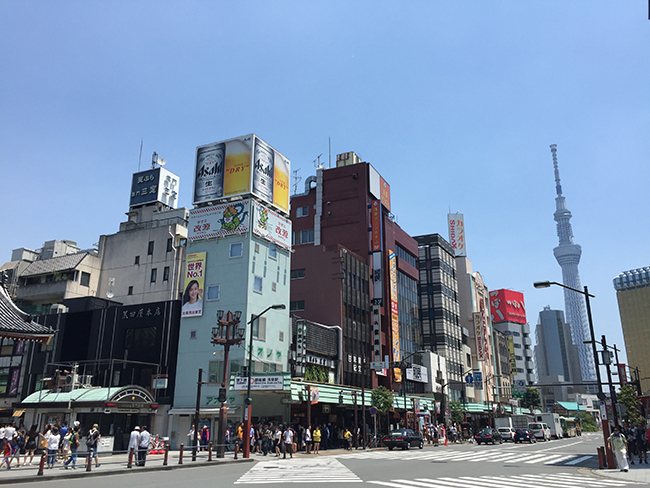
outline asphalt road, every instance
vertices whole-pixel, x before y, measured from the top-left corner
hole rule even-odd
[[[511,488],[523,486],[534,488],[596,487],[633,485],[628,482],[601,478],[592,474],[588,468],[597,467],[596,448],[603,443],[602,435],[590,434],[577,438],[556,440],[529,445],[505,443],[501,445],[486,445],[462,444],[414,449],[408,451],[380,449],[376,450],[329,453],[325,451],[320,455],[297,455],[292,459],[255,456],[256,462],[219,465],[167,471],[152,471],[96,477],[91,480],[93,488],[114,487],[123,485],[161,488],[181,486],[185,488],[220,487],[239,487],[276,484],[288,484],[303,485],[313,483],[326,487],[337,487],[361,484],[397,488],[455,488],[502,487]],[[74,488],[88,485],[88,479],[48,480],[49,487],[64,486]]]

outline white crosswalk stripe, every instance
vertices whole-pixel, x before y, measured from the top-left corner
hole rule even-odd
[[[335,458],[329,457],[314,457],[310,458],[300,457],[259,462],[237,480],[235,484],[302,483],[363,483],[360,478]]]
[[[519,488],[523,486],[530,488],[574,488],[578,485],[582,488],[594,488],[610,486],[621,486],[635,484],[634,482],[615,479],[609,479],[605,480],[572,473],[556,473],[556,474],[504,476],[480,476],[470,477],[466,476],[456,477],[424,478],[417,478],[412,480],[400,479],[392,479],[388,481],[368,481],[368,483],[393,488]]]
[[[568,455],[564,453],[534,452],[523,453],[514,449],[509,451],[499,450],[483,451],[479,450],[467,451],[461,451],[437,450],[416,452],[410,451],[382,451],[384,450],[361,452],[341,455],[341,458],[387,460],[455,462],[483,462],[513,464],[517,463],[528,464],[562,465],[575,466],[595,458],[595,455],[584,455],[576,454]]]

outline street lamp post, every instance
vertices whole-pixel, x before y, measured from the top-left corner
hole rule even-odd
[[[242,343],[245,333],[244,327],[239,327],[241,315],[241,311],[236,311],[234,315],[229,310],[224,316],[224,310],[217,310],[217,327],[212,328],[212,344],[224,346],[224,357],[223,376],[218,398],[221,403],[219,414],[219,425],[217,451],[217,458],[223,458],[225,450],[225,440],[227,417],[227,402],[226,393],[228,380],[229,364],[229,350],[231,345],[238,345]],[[198,423],[194,428],[198,431]]]
[[[406,396],[406,370],[411,365],[406,360],[417,354],[424,354],[429,351],[423,350],[419,350],[409,354],[405,357],[400,359],[400,361],[395,361],[391,363],[391,367],[396,367],[400,368],[402,375],[402,393],[404,404],[405,415],[404,422],[404,428],[408,428],[408,410]]]
[[[249,352],[247,370],[247,393],[245,401],[244,437],[243,454],[244,458],[250,458],[250,438],[251,418],[252,408],[251,387],[252,365],[253,335],[253,323],[270,310],[282,310],[286,309],[286,304],[277,304],[268,307],[259,314],[253,316],[247,325],[250,325],[249,345]]]
[[[603,391],[598,359],[595,336],[589,297],[594,298],[596,297],[590,294],[586,285],[583,291],[557,282],[542,281],[540,282],[534,282],[533,285],[536,289],[543,288],[547,288],[552,285],[556,285],[570,290],[585,296],[586,305],[592,348],[594,358],[596,373],[598,388],[598,396],[599,400],[603,401],[605,397]],[[602,423],[607,462],[608,467],[612,470],[615,465],[613,453],[609,447],[608,438],[610,434],[608,420]]]

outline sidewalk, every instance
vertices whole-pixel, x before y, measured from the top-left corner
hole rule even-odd
[[[108,455],[99,454],[100,465],[97,469],[93,463],[90,472],[86,471],[86,458],[78,457],[76,469],[63,469],[63,463],[57,463],[53,468],[49,469],[45,466],[42,475],[38,475],[40,460],[40,456],[35,456],[32,465],[24,465],[21,458],[21,466],[16,468],[15,459],[12,463],[11,469],[0,468],[0,484],[10,484],[61,479],[79,478],[86,476],[100,476],[137,473],[144,471],[163,470],[210,466],[217,466],[221,464],[253,462],[258,456],[245,459],[240,456],[236,461],[233,452],[226,452],[224,458],[216,458],[216,452],[212,453],[212,461],[208,461],[208,452],[197,452],[197,459],[193,463],[191,450],[183,452],[183,464],[179,464],[179,451],[170,451],[168,457],[168,466],[163,466],[164,454],[148,455],[145,467],[135,466],[135,458],[132,468],[127,468],[128,458],[126,454]]]
[[[592,473],[605,478],[617,479],[617,480],[634,482],[643,484],[646,486],[650,486],[650,464],[641,464],[636,463],[633,465],[629,465],[629,472],[622,472],[617,469],[595,469],[591,470]]]

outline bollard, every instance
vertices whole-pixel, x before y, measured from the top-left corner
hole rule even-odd
[[[183,464],[183,456],[184,446],[182,443],[180,446],[179,459],[179,463],[177,464]]]
[[[128,459],[127,468],[132,468],[133,459],[134,453],[134,448],[131,448],[129,451]]]
[[[169,446],[167,442],[165,445],[164,451],[164,455],[163,466],[167,466],[168,464],[168,462]]]
[[[208,461],[212,461],[212,441],[210,441],[208,445]]]
[[[44,467],[46,460],[46,452],[44,451],[41,457],[41,459],[39,465],[39,470],[37,474],[38,476],[42,476],[43,475]]]
[[[599,467],[599,469],[603,469],[605,468],[607,463],[606,462],[605,450],[604,446],[601,446],[597,448]]]
[[[92,459],[92,450],[88,452],[88,454],[86,466],[86,472],[90,472],[91,471]]]

